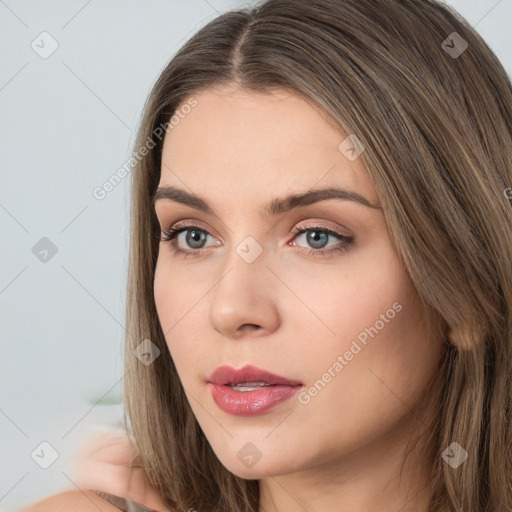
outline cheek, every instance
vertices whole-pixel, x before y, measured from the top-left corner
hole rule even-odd
[[[338,350],[348,348],[349,343],[361,333],[360,337],[364,342],[365,332],[377,322],[377,329],[387,330],[390,323],[400,323],[406,315],[399,311],[415,292],[406,273],[387,240],[383,237],[380,241],[370,244],[362,250],[353,251],[340,258],[339,264],[325,266],[319,265],[299,272],[292,269],[287,277],[288,282],[294,282],[294,289],[310,311],[299,305],[303,312],[298,316],[297,312],[289,311],[290,318],[295,317],[294,321],[304,323],[303,328],[311,333],[315,329],[319,338],[329,346],[335,345]],[[314,319],[311,312],[316,314]]]
[[[197,300],[197,295],[199,292],[200,283],[193,279],[185,272],[181,270],[173,268],[164,254],[158,258],[155,270],[155,275],[153,284],[155,305],[160,322],[164,333],[170,333],[171,329],[173,333],[184,320],[186,323],[186,315],[190,312]]]
[[[435,351],[427,338],[420,299],[406,271],[391,246],[387,245],[378,255],[361,255],[359,269],[353,272],[357,276],[351,283],[350,289],[344,292],[338,302],[346,304],[347,318],[338,327],[340,334],[340,347],[351,352],[357,351],[357,345],[389,375],[393,368],[399,373],[406,369],[408,373],[411,369],[407,362],[423,357],[435,356]],[[428,367],[428,359],[424,366]],[[357,344],[354,349],[354,340]]]
[[[179,320],[185,313],[185,301],[183,299],[186,294],[177,276],[176,280],[169,270],[159,259],[156,264],[154,283],[154,295],[155,305],[161,328],[175,364],[182,358],[178,351],[180,347],[180,343],[176,343],[179,339],[180,324]]]
[[[335,445],[340,452],[353,450],[383,435],[402,421],[418,401],[436,368],[442,342],[428,339],[419,299],[405,271],[393,259],[378,269],[369,268],[364,278],[345,283],[347,288],[331,294],[335,307],[329,317],[323,317],[336,332],[337,338],[312,345],[305,342],[293,350],[296,366],[301,364],[306,384],[305,392],[299,397],[300,408],[295,419],[298,425],[307,423],[309,432],[323,432],[323,440],[313,441],[314,448],[329,458]],[[310,328],[303,340],[314,336]],[[357,285],[364,281],[365,287],[358,290]]]
[[[166,280],[166,276],[162,265],[160,262],[161,260],[159,256],[155,270],[155,274],[153,286],[154,299],[158,317],[164,333],[169,329],[169,313],[174,310],[172,306],[173,298],[170,287]]]
[[[329,398],[334,400],[337,393],[354,390],[354,401],[349,403],[358,404],[367,390],[370,402],[373,388],[378,398],[383,397],[377,388],[384,388],[377,376],[381,376],[393,388],[401,389],[405,383],[417,389],[423,385],[434,370],[440,347],[435,340],[428,340],[420,300],[406,272],[390,245],[382,244],[377,251],[361,252],[349,262],[344,260],[351,272],[341,271],[337,273],[330,268],[330,279],[321,279],[318,275],[316,283],[323,283],[320,292],[317,286],[305,299],[314,311],[318,311],[322,323],[303,317],[300,328],[303,335],[294,349],[307,364],[302,364],[311,384],[324,377],[334,384],[327,384],[331,391],[324,392],[324,398],[333,393]],[[335,374],[337,378],[330,378],[326,373]]]
[[[333,301],[337,306],[327,319],[336,331],[337,337],[333,343],[328,345],[320,358],[310,353],[311,367],[310,376],[317,379],[329,369],[337,375],[322,399],[317,401],[318,405],[325,400],[323,404],[336,403],[339,396],[351,397],[342,406],[351,409],[352,416],[356,419],[362,408],[369,410],[380,410],[382,414],[397,401],[396,406],[401,407],[395,396],[402,396],[405,403],[420,393],[435,370],[442,346],[442,340],[429,339],[420,299],[407,274],[392,251],[381,254],[380,265],[367,265],[363,257],[360,263],[360,273],[346,284],[345,288],[334,294]],[[343,408],[338,412],[343,415]]]
[[[154,300],[157,313],[162,330],[172,358],[176,366],[179,375],[183,382],[187,383],[187,368],[190,369],[200,364],[204,348],[205,336],[199,318],[208,318],[207,307],[207,301],[201,299],[207,292],[209,287],[204,282],[190,279],[186,272],[172,270],[169,264],[163,259],[159,259],[156,264],[154,283]]]

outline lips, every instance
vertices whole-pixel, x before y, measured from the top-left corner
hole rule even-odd
[[[296,380],[292,380],[257,367],[251,365],[247,365],[239,369],[236,369],[230,366],[222,366],[216,369],[207,379],[208,382],[218,385],[235,386],[239,386],[243,384],[254,386],[274,385],[295,386],[301,386],[302,382]]]
[[[208,378],[208,387],[213,399],[219,408],[225,412],[234,416],[254,416],[268,412],[297,394],[303,385],[300,381],[292,380],[265,370],[249,365],[238,369],[228,366],[222,366],[216,369]]]

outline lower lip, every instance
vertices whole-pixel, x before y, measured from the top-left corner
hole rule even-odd
[[[230,386],[208,383],[213,399],[220,408],[227,413],[237,416],[251,416],[263,413],[271,409],[290,398],[297,393],[302,386],[292,386],[282,385],[266,386],[254,391],[238,391],[231,388]]]

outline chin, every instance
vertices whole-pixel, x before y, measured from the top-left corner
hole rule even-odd
[[[263,463],[264,456],[251,467],[246,467],[244,463],[237,459],[226,461],[221,461],[225,468],[236,476],[246,480],[256,480],[272,476],[277,476],[288,473],[293,470],[291,468],[283,466],[279,461],[269,460]]]
[[[232,469],[228,468],[227,469],[236,476],[242,479],[247,480],[257,480],[271,476],[277,476],[277,473],[267,470],[264,471],[260,469],[253,468],[247,469],[243,469],[239,466]]]

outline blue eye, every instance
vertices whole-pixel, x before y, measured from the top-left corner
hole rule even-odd
[[[298,227],[294,229],[294,233],[298,236],[308,232],[306,239],[307,243],[313,245],[314,249],[306,248],[300,248],[309,255],[318,256],[329,255],[334,253],[338,253],[347,250],[353,242],[354,238],[339,233],[331,229],[320,226],[314,226],[312,227],[304,228]],[[342,241],[341,243],[331,249],[323,250],[324,244],[330,237],[334,237]]]
[[[193,246],[197,243],[205,240],[209,234],[208,232],[196,226],[190,225],[188,226],[184,226],[171,228],[167,232],[162,230],[163,237],[161,238],[161,242],[169,242],[175,254],[195,255],[203,249],[203,247],[196,247],[195,250],[191,251],[180,249],[177,245],[177,240],[174,240],[183,232],[189,232],[185,238],[187,244],[191,244]]]
[[[310,233],[306,238],[307,243],[313,245],[313,248],[300,247],[300,250],[309,255],[318,256],[328,255],[341,252],[348,249],[353,242],[354,237],[350,237],[337,232],[331,229],[319,226],[304,228],[298,227],[293,230],[295,235],[299,236],[305,233]],[[167,231],[162,230],[163,237],[159,240],[163,243],[170,243],[172,249],[175,254],[182,254],[186,256],[196,256],[204,250],[203,242],[211,235],[205,230],[193,225],[185,225],[171,228]],[[179,248],[177,242],[177,238],[182,232],[186,232],[185,243],[195,250],[188,250]],[[323,245],[330,237],[335,237],[342,242],[333,248],[325,250]]]

